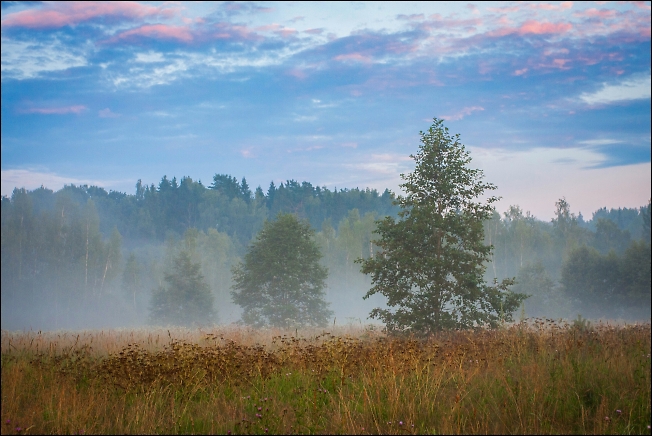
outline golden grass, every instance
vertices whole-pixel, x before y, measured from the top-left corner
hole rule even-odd
[[[244,328],[99,331],[71,333],[2,333],[2,433],[226,433],[239,434],[336,433],[408,433],[650,433],[650,324],[628,325],[569,326],[544,319],[493,330],[447,332],[426,340],[390,338],[371,328],[340,327],[326,331],[253,330]]]

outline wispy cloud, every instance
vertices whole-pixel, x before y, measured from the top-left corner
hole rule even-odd
[[[601,90],[591,93],[584,93],[580,95],[579,99],[590,105],[600,105],[632,100],[647,99],[651,99],[651,91],[652,83],[651,76],[647,74],[647,77],[643,77],[631,78],[618,84],[610,84],[604,83]]]
[[[606,139],[599,139],[587,140],[579,141],[578,143],[583,145],[594,146],[600,146],[623,143],[625,141],[613,139],[608,139],[604,138]]]
[[[49,42],[32,42],[18,41],[3,37],[1,41],[2,48],[1,67],[2,80],[9,79],[23,80],[36,78],[45,73],[61,71],[76,67],[87,66],[88,62],[82,48],[74,50],[67,47],[57,40]]]
[[[75,114],[80,114],[89,109],[83,105],[71,105],[73,106],[53,107],[36,107],[21,109],[17,112],[25,114],[37,114],[50,115]]]
[[[41,186],[53,190],[61,189],[63,186],[71,184],[80,185],[93,185],[108,188],[124,181],[92,179],[63,176],[56,173],[41,169],[27,168],[29,169],[4,169],[0,171],[1,177],[1,195],[6,196],[11,196],[14,187],[21,188],[25,188],[29,190],[37,189]]]
[[[3,28],[20,27],[34,29],[43,29],[58,28],[75,25],[94,20],[112,21],[116,22],[128,20],[129,21],[151,17],[171,17],[176,13],[175,9],[145,5],[135,2],[74,2],[61,2],[43,3],[43,9],[30,9],[8,14],[2,19],[1,24]]]
[[[117,118],[121,116],[122,115],[111,111],[108,107],[99,111],[98,112],[98,116],[101,118]]]
[[[453,114],[449,115],[441,115],[441,118],[448,121],[455,121],[462,120],[466,116],[470,115],[474,112],[479,111],[484,111],[484,108],[480,106],[472,106],[470,107],[465,107],[461,110]]]
[[[162,24],[155,24],[153,25],[143,25],[136,28],[123,31],[106,41],[106,43],[115,43],[123,41],[134,41],[140,38],[149,38],[163,40],[174,40],[186,43],[192,42],[194,38],[191,32],[188,28],[181,26],[174,26]]]

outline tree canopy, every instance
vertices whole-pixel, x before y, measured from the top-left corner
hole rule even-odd
[[[307,222],[300,222],[293,214],[278,214],[276,221],[267,221],[244,257],[244,262],[233,267],[233,301],[244,309],[242,319],[247,324],[259,327],[265,326],[288,327],[309,325],[314,326],[324,326],[332,314],[324,300],[324,292],[327,269],[318,263],[322,256],[318,246],[313,239],[314,233]]]
[[[507,290],[514,280],[507,279],[494,286],[486,286],[483,276],[492,246],[484,245],[483,222],[491,217],[496,196],[489,197],[484,203],[476,201],[484,192],[497,189],[492,183],[482,183],[482,170],[468,168],[471,158],[459,140],[459,135],[450,136],[442,121],[435,118],[428,132],[420,132],[421,144],[416,155],[411,155],[416,164],[415,170],[408,175],[400,174],[405,183],[399,185],[406,191],[406,196],[398,196],[396,202],[401,209],[398,221],[390,216],[378,222],[376,233],[381,237],[375,243],[382,249],[367,260],[360,259],[362,273],[371,275],[373,285],[364,298],[379,293],[386,297],[389,309],[375,308],[370,316],[383,320],[389,331],[409,331],[419,334],[426,334],[444,329],[463,328],[484,325],[496,325],[501,319],[508,320],[526,296]]]

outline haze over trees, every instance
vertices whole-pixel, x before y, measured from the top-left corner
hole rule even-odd
[[[166,285],[153,290],[150,312],[150,324],[157,325],[180,325],[191,326],[213,324],[217,322],[213,307],[214,298],[200,271],[201,267],[200,263],[192,261],[190,252],[183,250],[176,257],[170,272],[164,274]]]
[[[253,237],[263,228],[263,222],[284,211],[310,223],[323,256],[320,263],[329,270],[324,295],[339,322],[364,321],[373,307],[383,307],[384,297],[376,295],[367,300],[361,300],[372,284],[353,261],[358,258],[368,258],[380,249],[370,242],[376,238],[374,221],[389,216],[397,217],[400,208],[392,204],[393,193],[359,189],[331,190],[292,180],[279,184],[271,183],[266,192],[257,188],[245,199],[242,179],[217,175],[217,181],[228,179],[232,188],[237,184],[239,189],[221,190],[226,183],[212,183],[214,189],[188,177],[180,179],[163,177],[158,186],[137,183],[134,195],[91,186],[67,186],[56,192],[42,187],[34,190],[15,189],[11,197],[2,197],[1,228],[1,328],[54,329],[144,325],[149,319],[153,290],[166,285],[165,274],[173,270],[175,256],[188,249],[212,292],[218,321],[226,323],[240,320],[241,308],[231,301],[232,266],[241,262]],[[599,315],[614,318],[632,319],[649,318],[649,275],[624,256],[636,254],[636,265],[644,265],[650,248],[649,204],[635,209],[599,209],[588,219],[574,213],[565,200],[549,207],[557,212],[553,222],[540,221],[515,205],[502,214],[495,210],[484,224],[484,244],[495,246],[486,263],[485,281],[516,277],[514,291],[533,295],[523,303],[526,316],[570,317]],[[619,283],[625,283],[628,289],[595,312],[584,303],[593,295],[563,282],[562,269],[571,260],[571,253],[584,245],[607,257],[612,249],[617,259]],[[635,242],[639,247],[628,252]]]

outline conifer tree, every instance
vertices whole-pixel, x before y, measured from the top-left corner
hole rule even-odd
[[[213,323],[215,319],[213,304],[213,296],[200,271],[200,264],[193,262],[189,253],[184,250],[176,257],[173,271],[165,274],[166,287],[161,287],[155,290],[153,294],[150,315],[150,323],[158,325],[183,325],[187,326]]]

